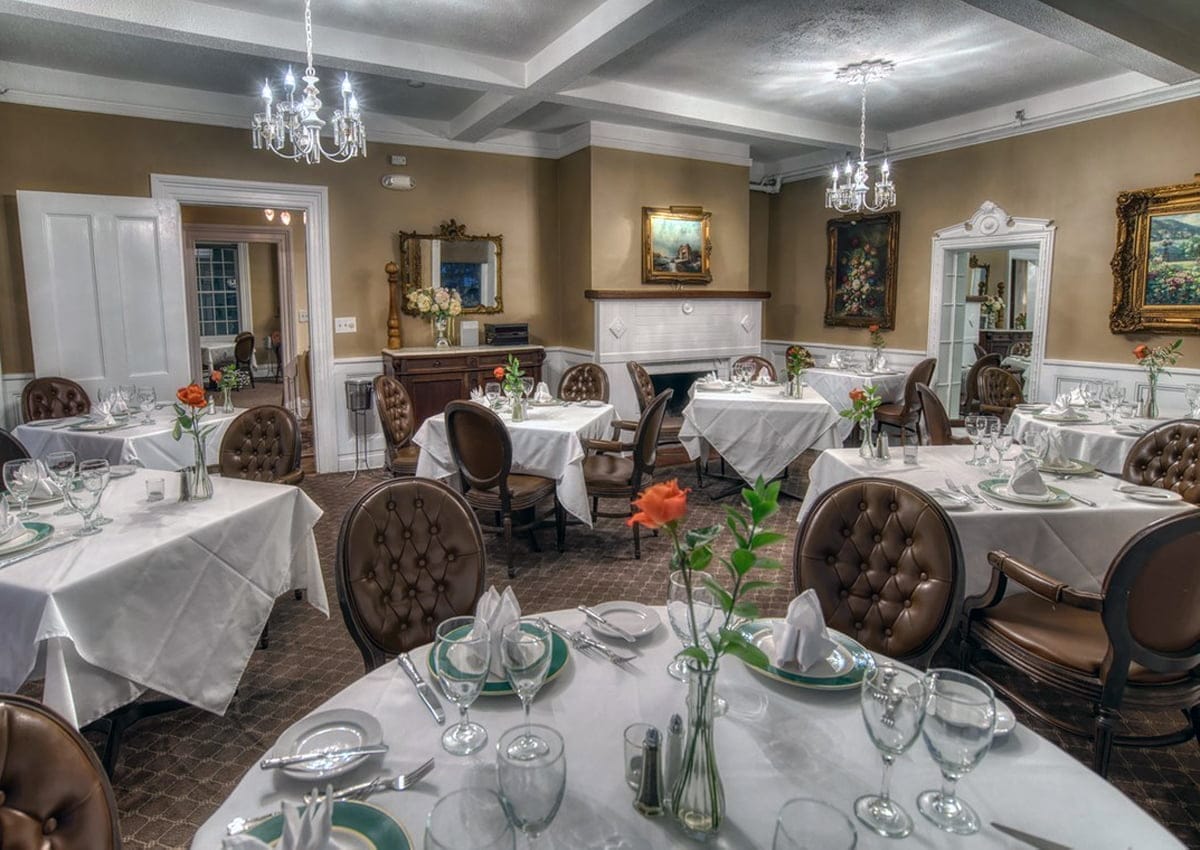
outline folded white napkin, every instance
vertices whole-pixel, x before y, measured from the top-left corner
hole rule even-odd
[[[767,384],[771,383],[771,378],[768,370],[765,366],[760,369],[754,381],[759,384]]]
[[[279,842],[273,845],[274,850],[335,850],[331,839],[332,827],[331,822],[334,803],[332,799],[332,785],[317,802],[310,804],[301,812],[300,807],[287,801],[282,802],[283,829]],[[223,838],[221,850],[267,850],[268,845],[257,838],[245,834]]]
[[[877,372],[883,372],[887,370],[887,361],[886,356],[881,353],[877,356],[875,370]]]
[[[1073,408],[1077,406],[1072,403],[1072,393],[1065,393],[1057,396],[1054,402],[1045,408],[1042,412],[1053,416],[1060,416],[1070,412],[1074,412]]]
[[[471,388],[470,395],[470,399],[474,401],[479,401],[481,402],[486,400],[485,394],[479,387]]]
[[[1012,475],[1009,482],[1009,488],[1011,492],[1019,494],[1038,497],[1046,495],[1049,491],[1038,470],[1036,461],[1032,458],[1024,457],[1017,461]]]
[[[789,602],[786,618],[782,621],[775,621],[772,626],[775,652],[775,665],[782,665],[794,661],[802,672],[828,656],[836,649],[836,644],[828,634],[818,598],[814,590],[810,588]]]
[[[483,595],[477,604],[475,616],[487,623],[491,639],[490,668],[493,676],[502,679],[506,676],[504,668],[501,646],[501,633],[506,625],[520,619],[521,615],[520,605],[511,586],[506,587],[502,595],[492,585]]]
[[[49,479],[44,477],[39,480],[32,493],[30,499],[34,501],[59,498],[63,496],[61,488],[55,483]]]
[[[543,381],[537,384],[534,395],[534,400],[543,403],[551,401],[553,397],[549,390],[547,383]]]
[[[1060,468],[1069,465],[1070,460],[1063,446],[1063,435],[1059,429],[1052,429],[1047,432],[1046,439],[1046,451],[1043,462],[1047,466]]]

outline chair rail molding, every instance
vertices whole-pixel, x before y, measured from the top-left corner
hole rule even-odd
[[[1033,314],[1031,364],[1025,375],[1026,397],[1039,397],[1041,373],[1045,359],[1046,330],[1056,226],[1053,220],[1012,216],[990,200],[984,202],[969,219],[936,231],[932,238],[931,272],[926,357],[937,357],[941,330],[942,294],[948,255],[959,251],[976,251],[1002,247],[1033,246],[1037,249],[1040,280],[1032,306]]]

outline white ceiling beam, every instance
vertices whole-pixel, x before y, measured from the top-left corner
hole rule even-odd
[[[1116,0],[963,0],[968,4],[1052,39],[1168,84],[1187,82],[1200,76],[1200,51],[1196,50],[1195,34],[1168,20],[1155,20],[1156,5],[1169,5],[1179,1],[1181,14],[1196,15],[1194,7],[1184,7],[1196,0],[1157,0],[1153,3],[1141,2],[1135,7]]]

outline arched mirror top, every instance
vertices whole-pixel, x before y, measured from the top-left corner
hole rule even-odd
[[[502,290],[502,236],[497,234],[470,234],[464,224],[452,219],[439,225],[437,233],[399,232],[399,306],[406,314],[415,315],[407,305],[407,294],[413,290],[439,286],[459,291],[465,313],[498,313],[503,311]]]

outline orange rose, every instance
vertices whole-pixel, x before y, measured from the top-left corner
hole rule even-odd
[[[206,406],[207,402],[204,390],[197,384],[193,383],[186,387],[180,388],[177,392],[177,399],[185,406],[193,408],[202,408]]]
[[[1149,351],[1148,346],[1144,344],[1140,344],[1134,348],[1133,353],[1136,359],[1143,359],[1148,355]]]
[[[849,396],[852,402],[857,402],[866,398],[867,396],[866,392],[860,388],[855,388],[849,392]]]
[[[219,384],[222,378],[222,374],[220,370],[213,370],[211,374],[211,381],[215,384]]]
[[[632,504],[638,511],[625,522],[629,525],[639,524],[647,528],[655,529],[683,518],[687,512],[687,496],[691,489],[680,489],[676,478],[666,482],[653,485],[645,489]]]
[[[874,334],[879,332],[880,326],[877,324],[871,324],[868,328],[869,333]]]
[[[497,366],[493,371],[493,376],[498,380],[503,380],[506,374],[506,370],[504,366]]]

